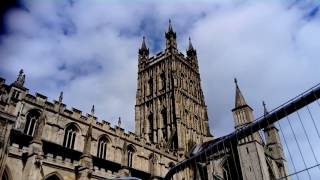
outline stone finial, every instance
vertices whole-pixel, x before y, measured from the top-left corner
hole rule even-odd
[[[95,112],[95,106],[93,104],[91,110],[91,115],[94,116]]]
[[[118,126],[121,127],[121,117],[119,117],[118,122]]]
[[[22,68],[19,72],[18,76],[15,82],[13,83],[18,86],[23,87],[25,82],[25,75],[23,70]]]
[[[168,32],[173,32],[172,23],[171,24],[171,19],[169,19],[169,23]]]
[[[63,91],[61,91],[59,97],[59,103],[62,103],[63,99]]]
[[[268,110],[267,110],[265,101],[262,101],[262,103],[264,110],[264,115],[267,115],[268,114]]]

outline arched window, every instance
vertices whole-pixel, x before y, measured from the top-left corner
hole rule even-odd
[[[24,130],[24,134],[31,136],[35,135],[34,134],[35,129],[36,125],[37,122],[40,116],[40,112],[37,110],[32,110],[30,111],[29,111],[26,118],[26,122]]]
[[[165,108],[163,108],[162,112],[161,110],[161,115],[163,123],[163,134],[164,140],[168,140],[167,133],[168,124],[167,115],[167,109]]]
[[[135,152],[135,150],[133,146],[131,145],[130,144],[127,148],[127,163],[128,167],[133,167],[133,155]]]
[[[99,158],[106,159],[107,147],[107,145],[109,141],[106,136],[102,136],[99,140],[98,142],[98,146],[97,155]]]
[[[69,125],[65,130],[65,132],[63,146],[68,148],[73,149],[74,147],[75,142],[77,133],[78,132],[78,128],[73,124]]]

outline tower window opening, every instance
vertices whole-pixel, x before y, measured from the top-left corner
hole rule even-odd
[[[31,110],[27,115],[27,116],[26,120],[27,119],[24,131],[24,134],[31,136],[33,136],[35,131],[36,125],[40,116],[40,113],[36,110]]]
[[[153,93],[153,80],[151,77],[148,82],[148,89],[147,87],[148,92],[147,95],[152,95]]]
[[[153,124],[154,126],[153,119],[153,114],[152,113],[148,116],[149,126],[149,138],[152,143],[154,141],[153,130]]]
[[[74,148],[74,144],[75,144],[76,137],[78,130],[75,126],[76,125],[71,124],[73,125],[70,125],[66,128],[65,133],[63,145],[65,147],[72,149]]]
[[[128,146],[127,151],[127,163],[128,167],[133,167],[133,155],[135,151],[133,147],[132,146]]]
[[[100,138],[98,142],[98,146],[97,155],[99,158],[106,159],[107,147],[108,139],[104,136]]]

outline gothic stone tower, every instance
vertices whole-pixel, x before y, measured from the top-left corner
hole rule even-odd
[[[267,180],[270,179],[269,175],[264,148],[263,141],[258,132],[257,132],[245,138],[240,140],[238,146],[238,151],[243,179]],[[236,89],[235,104],[235,108],[232,110],[235,122],[235,129],[239,129],[244,126],[253,122],[254,119],[253,114],[253,110],[246,102],[241,92],[236,80],[235,78]]]
[[[136,134],[144,138],[151,143],[161,144],[174,151],[178,151],[180,155],[184,154],[196,143],[202,143],[211,137],[209,130],[208,123],[207,109],[200,83],[200,77],[196,50],[193,47],[189,38],[189,46],[186,53],[187,58],[177,50],[176,33],[174,32],[170,20],[168,30],[165,34],[166,40],[166,49],[155,56],[149,58],[149,50],[146,45],[144,36],[140,50],[139,48],[138,67],[138,80],[136,97],[135,116]]]

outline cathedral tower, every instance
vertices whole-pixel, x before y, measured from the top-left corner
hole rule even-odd
[[[166,40],[166,49],[154,56],[149,57],[149,50],[147,47],[145,38],[143,38],[142,44],[139,50],[138,80],[136,97],[135,116],[136,134],[141,136],[151,143],[161,144],[174,151],[179,151],[181,155],[185,153],[196,143],[201,143],[207,140],[210,135],[208,123],[207,108],[204,100],[204,96],[201,88],[199,71],[196,52],[192,45],[190,40],[186,58],[177,48],[176,34],[173,29],[171,22],[169,20],[169,28],[165,34]]]

